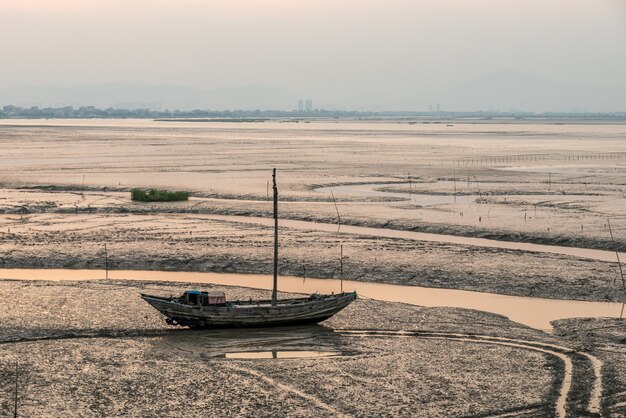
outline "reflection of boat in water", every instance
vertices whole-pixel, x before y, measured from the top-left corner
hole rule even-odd
[[[326,295],[314,294],[303,298],[277,299],[278,226],[278,195],[276,183],[276,170],[274,169],[273,178],[274,200],[274,280],[271,300],[227,301],[223,292],[203,292],[194,290],[186,291],[181,297],[164,297],[142,294],[142,298],[165,316],[168,324],[188,326],[195,328],[214,328],[253,327],[316,323],[326,320],[350,304],[357,296],[355,292]]]

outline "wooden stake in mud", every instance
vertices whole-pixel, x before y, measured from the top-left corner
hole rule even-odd
[[[616,248],[616,251],[615,251],[617,259],[620,272],[621,279],[624,291],[625,289],[626,291],[626,285],[620,259],[619,257],[619,253]],[[607,222],[609,229],[612,242],[615,245],[614,237],[613,236],[609,218],[607,218]],[[614,279],[614,283],[615,285],[615,281]]]
[[[108,254],[107,247],[106,243],[104,243],[105,261],[105,278],[108,279]]]
[[[14,402],[14,418],[18,418],[18,391],[19,371],[19,363],[16,359],[15,377],[15,381]]]
[[[340,273],[342,276],[343,272],[343,244],[340,244]]]
[[[343,292],[343,244],[341,244],[340,247],[340,288],[342,294]]]
[[[454,169],[453,172],[453,178],[454,190],[455,195],[456,193],[456,173]]]
[[[551,173],[548,173],[549,175],[548,183],[549,187],[550,190],[551,188]]]
[[[477,181],[476,176],[474,176],[474,180],[478,190],[481,202],[483,199],[483,198],[479,185]]]
[[[274,249],[273,272],[273,284],[271,304],[275,306],[277,302],[277,287],[278,265],[278,191],[276,181],[276,168],[274,168],[272,177],[273,181],[273,200],[274,222]]]
[[[409,191],[409,196],[411,196],[412,192],[412,185],[410,173],[406,173],[408,174]]]
[[[84,200],[84,187],[85,179],[85,175],[83,175],[83,177],[81,189],[81,195]]]
[[[337,205],[336,200],[333,192],[331,188],[330,190],[331,194],[334,204],[338,218],[338,231],[341,225],[341,220]]]

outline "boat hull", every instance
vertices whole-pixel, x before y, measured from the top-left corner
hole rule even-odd
[[[307,299],[294,299],[282,300],[275,306],[265,303],[236,302],[222,306],[194,306],[180,303],[172,299],[141,294],[142,298],[172,322],[176,324],[193,328],[231,328],[262,327],[319,323],[331,317],[343,309],[356,299],[356,292],[350,292],[337,295],[314,297]]]

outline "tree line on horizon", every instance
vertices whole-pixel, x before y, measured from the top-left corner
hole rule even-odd
[[[626,111],[622,112],[546,112],[542,113],[518,111],[465,111],[363,111],[315,109],[310,111],[254,110],[202,110],[198,109],[190,111],[178,110],[162,110],[109,108],[103,109],[92,106],[84,106],[76,107],[70,106],[41,108],[37,106],[23,107],[12,105],[5,105],[0,110],[0,118],[6,119],[17,118],[148,118],[160,119],[169,118],[175,119],[188,118],[193,119],[204,118],[211,119],[256,118],[260,122],[259,118],[273,118],[277,117],[294,118],[340,118],[344,117],[357,118],[426,117],[455,118],[515,118],[519,119],[530,118],[577,118],[620,119],[626,118]]]

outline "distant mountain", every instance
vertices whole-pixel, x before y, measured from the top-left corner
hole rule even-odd
[[[534,111],[538,112],[555,111],[626,111],[626,85],[619,89],[588,85],[560,83],[509,70],[504,70],[484,77],[476,79],[443,93],[441,101],[443,109],[460,111],[487,110],[506,111],[513,110]]]
[[[148,108],[152,110],[177,109],[182,110],[205,109],[217,110],[236,109],[252,110],[257,109],[290,110],[296,108],[299,95],[280,87],[250,86],[214,89],[208,90],[185,86],[165,85],[152,85],[129,83],[108,83],[67,87],[47,86],[18,85],[0,89],[0,105],[14,104],[20,106],[37,106],[41,107],[78,106],[114,107],[131,109],[140,108]]]

